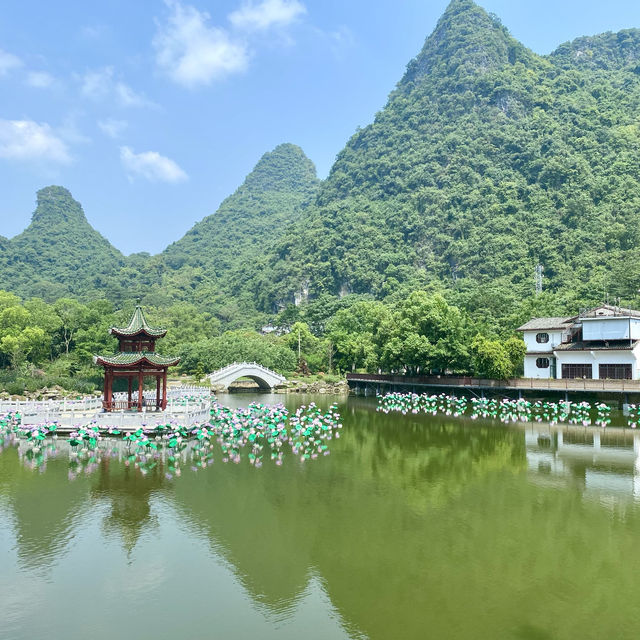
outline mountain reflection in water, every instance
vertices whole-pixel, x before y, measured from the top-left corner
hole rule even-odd
[[[637,637],[640,627],[635,593],[639,585],[640,554],[635,551],[640,533],[640,507],[637,502],[638,442],[635,434],[587,429],[550,430],[538,425],[512,426],[439,417],[379,414],[370,399],[348,398],[339,407],[345,425],[340,440],[332,444],[330,456],[306,464],[290,458],[281,467],[223,464],[218,455],[210,466],[183,465],[181,476],[168,478],[162,457],[151,468],[137,469],[113,443],[88,470],[78,469],[70,478],[67,445],[59,440],[43,472],[31,468],[14,447],[0,453],[0,594],[7,612],[0,621],[0,638],[65,637],[130,637],[419,638],[552,638],[599,637],[614,629],[616,638]],[[68,617],[69,606],[82,613],[78,624]],[[230,402],[249,403],[254,397],[229,398]],[[288,398],[289,408],[306,399]]]

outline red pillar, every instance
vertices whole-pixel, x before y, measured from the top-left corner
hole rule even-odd
[[[108,376],[108,399],[109,411],[113,411],[113,389],[114,373],[111,369]]]
[[[143,393],[143,377],[142,370],[140,370],[138,374],[138,411],[140,412],[142,411]]]
[[[106,411],[110,410],[108,408],[108,392],[109,378],[108,371],[105,367],[104,381],[103,394],[103,407]]]
[[[167,402],[167,372],[166,368],[163,372],[163,379],[162,402],[162,411],[166,410]]]
[[[128,400],[127,409],[131,410],[132,394],[132,376],[128,376]]]
[[[160,389],[161,383],[160,374],[156,375],[156,410],[157,410],[161,408],[160,397],[161,391]]]

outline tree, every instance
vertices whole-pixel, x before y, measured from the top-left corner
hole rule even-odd
[[[68,355],[70,351],[71,345],[77,332],[82,328],[87,318],[87,308],[76,300],[68,298],[61,298],[55,302],[54,307],[55,311],[60,319],[60,334],[65,353]]]
[[[379,329],[387,321],[390,316],[389,308],[381,302],[367,301],[358,301],[349,307],[339,310],[327,325],[327,336],[335,351],[335,361],[341,370],[361,368],[373,371],[379,366],[379,353],[377,339]]]
[[[180,367],[182,371],[192,373],[200,369],[206,372],[211,372],[236,361],[257,362],[280,373],[295,371],[297,365],[295,353],[287,346],[277,339],[270,336],[264,336],[252,331],[238,330],[228,331],[219,336],[203,340],[183,346],[179,354],[181,358]]]
[[[326,360],[326,353],[322,341],[312,334],[308,325],[304,322],[297,321],[292,325],[289,333],[285,334],[282,338],[284,342],[296,355],[298,363],[297,369],[306,371],[309,367],[314,370],[318,371]],[[304,360],[304,368],[301,367]]]
[[[448,304],[441,294],[430,295],[424,291],[415,291],[400,303],[393,316],[387,319],[379,331],[382,362],[384,368],[398,370],[406,368],[414,372],[426,370],[444,372],[451,371],[460,373],[469,369],[468,333],[463,315],[459,309]]]
[[[511,363],[511,376],[523,373],[524,357],[526,353],[526,346],[522,338],[512,336],[505,341],[504,346]]]
[[[9,357],[12,367],[16,370],[27,358],[34,362],[38,362],[42,357],[46,356],[46,352],[48,344],[48,338],[44,330],[38,327],[26,327],[20,332],[4,336],[0,341],[0,350]]]
[[[504,379],[512,377],[521,366],[526,348],[523,341],[515,337],[511,337],[507,341],[491,340],[479,334],[474,337],[471,347],[474,374],[483,377],[495,379]]]

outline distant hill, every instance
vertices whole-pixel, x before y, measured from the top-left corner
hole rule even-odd
[[[9,240],[0,237],[0,276],[5,287],[25,297],[37,296],[49,300],[68,295],[87,297],[107,297],[119,303],[140,294],[147,303],[170,304],[177,300],[197,300],[203,305],[217,304],[223,319],[256,313],[256,305],[243,299],[243,284],[252,276],[271,247],[304,210],[304,206],[314,197],[319,183],[314,165],[298,146],[283,143],[263,156],[238,190],[223,202],[217,212],[200,221],[181,239],[156,256],[140,253],[125,257],[89,224],[79,203],[62,187],[51,186],[38,191],[38,204],[30,225],[23,233]]]
[[[3,238],[0,242],[0,275],[3,288],[7,288],[25,297],[40,297],[50,301],[67,294],[95,297],[104,296],[104,286],[108,278],[116,273],[124,265],[124,256],[89,224],[81,207],[68,190],[59,186],[49,186],[37,192],[37,205],[30,224],[24,232],[9,240]]]
[[[282,144],[263,156],[236,192],[223,201],[218,210],[198,223],[181,239],[167,248],[157,259],[163,274],[163,291],[170,291],[179,297],[209,305],[214,301],[220,307],[229,307],[221,310],[223,320],[231,321],[231,315],[237,318],[239,308],[243,318],[255,313],[260,293],[249,286],[258,276],[266,259],[272,255],[275,246],[292,224],[305,217],[307,207],[316,195],[319,184],[314,165],[299,147],[292,144]],[[181,291],[175,291],[175,278],[189,282],[191,286]]]
[[[626,304],[640,304],[640,78],[640,30],[634,29],[582,38],[562,45],[549,56],[538,56],[513,38],[499,20],[470,0],[453,0],[373,122],[355,133],[340,153],[326,181],[318,183],[312,162],[295,145],[282,145],[263,157],[241,187],[210,215],[157,257],[138,254],[125,259],[88,225],[76,202],[74,222],[61,215],[73,202],[63,189],[59,207],[55,198],[45,197],[37,209],[57,214],[43,225],[38,214],[25,234],[0,244],[0,277],[25,296],[67,290],[80,295],[102,289],[114,299],[130,296],[133,281],[148,302],[159,305],[187,299],[214,312],[228,325],[255,324],[291,304],[339,298],[351,294],[400,299],[412,288],[438,290],[488,324],[502,322],[526,308],[554,315],[599,301],[604,293],[622,297]],[[534,296],[534,275],[537,264],[544,268],[543,296]]]

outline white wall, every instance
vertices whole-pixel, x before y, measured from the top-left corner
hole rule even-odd
[[[552,352],[554,348],[560,344],[562,340],[562,331],[524,331],[523,336],[527,351],[536,352]],[[545,343],[538,343],[536,340],[536,335],[540,333],[547,333],[549,336],[549,342]]]
[[[592,364],[592,375],[593,379],[599,379],[599,364],[632,364],[632,378],[636,379],[640,378],[639,368],[639,359],[640,355],[637,349],[633,351],[629,350],[625,351],[576,351],[570,352],[560,351],[556,352],[557,356],[557,377],[562,378],[562,364]]]
[[[640,319],[634,318],[606,317],[591,319],[585,318],[582,320],[583,328],[583,340],[606,340],[629,339],[631,334],[631,339],[636,339],[640,338]]]
[[[553,354],[549,354],[549,356],[533,355],[525,355],[524,362],[524,378],[542,378],[547,379],[551,377],[551,366],[547,368],[538,368],[536,365],[537,358],[542,357],[549,357],[549,361],[553,358]]]

